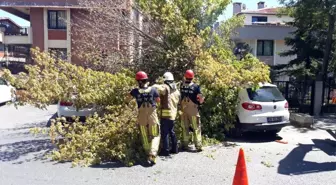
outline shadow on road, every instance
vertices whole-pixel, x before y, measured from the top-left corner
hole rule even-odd
[[[276,134],[274,134],[266,132],[247,132],[242,135],[242,136],[238,138],[234,138],[228,137],[226,141],[234,142],[239,143],[258,143],[273,142],[276,140],[282,140],[282,137],[281,137]]]
[[[336,162],[327,162],[321,163],[317,162],[305,161],[304,160],[305,155],[310,152],[315,152],[313,149],[317,148],[324,152],[330,156],[336,156],[336,141],[328,139],[324,140],[317,139],[313,139],[314,144],[300,144],[289,153],[284,159],[279,162],[278,173],[286,175],[298,175],[310,173],[314,173],[328,171],[332,171],[336,170]]]
[[[5,162],[13,161],[18,159],[21,157],[26,155],[30,153],[34,153],[43,151],[47,150],[51,150],[53,149],[53,145],[51,143],[49,139],[42,139],[40,140],[34,140],[24,141],[0,145],[0,161]]]
[[[46,126],[47,122],[46,124],[46,121],[41,121],[43,122],[38,122],[28,123],[18,126],[19,127],[5,129],[5,130],[10,131],[15,131],[28,130],[32,128],[38,127],[42,127],[41,128]]]
[[[332,131],[331,129],[327,129],[329,130],[325,130],[335,139],[336,139],[336,131]]]
[[[117,168],[121,168],[126,167],[123,163],[116,161],[117,162],[112,162],[104,163],[97,165],[93,165],[89,167],[93,168],[99,168],[104,169]]]

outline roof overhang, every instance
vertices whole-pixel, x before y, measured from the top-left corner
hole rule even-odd
[[[1,9],[7,12],[19,17],[28,21],[30,21],[30,17],[29,12],[27,14],[27,11],[24,11],[23,8],[6,7],[1,7],[0,5],[0,9]]]
[[[21,1],[11,0],[4,0],[4,2],[0,2],[0,6],[15,7],[56,7],[65,7],[78,6],[79,4],[77,1],[73,0],[72,1],[66,0],[61,0],[54,2],[46,0],[43,1],[41,0],[36,1],[32,0]]]
[[[20,28],[23,28],[19,25],[14,21],[10,18],[8,17],[0,17],[0,20],[7,20],[11,22],[13,24]]]
[[[258,12],[240,12],[236,14],[238,15],[251,14],[255,14],[260,15],[258,14],[263,15],[275,15],[286,16],[287,14],[273,13]]]
[[[237,39],[240,40],[256,40],[254,39],[263,40],[282,40],[287,37],[290,37],[292,34],[296,29],[296,28],[288,26],[278,25],[245,25],[244,27],[238,28],[234,31],[238,32],[238,35],[235,35],[231,38],[235,40]]]

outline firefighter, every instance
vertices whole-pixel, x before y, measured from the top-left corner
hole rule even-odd
[[[178,149],[176,136],[174,130],[174,124],[177,114],[177,107],[179,102],[180,94],[176,84],[174,81],[174,77],[172,73],[171,72],[167,72],[163,75],[164,79],[164,84],[162,85],[154,85],[159,89],[161,108],[160,106],[161,116],[161,139],[163,146],[161,152],[162,156],[169,156],[170,154],[171,153],[176,154],[178,153]],[[169,135],[171,140],[172,145],[170,151],[169,142]]]
[[[204,99],[201,92],[200,86],[192,82],[194,78],[194,72],[191,70],[186,70],[184,77],[184,82],[180,85],[181,98],[180,96],[181,104],[181,109],[182,143],[182,149],[187,151],[189,142],[189,132],[192,131],[193,133],[193,138],[196,149],[198,152],[202,151],[201,125],[200,121],[199,106],[203,103]]]
[[[130,92],[131,96],[132,96],[136,99],[138,107],[138,113],[137,122],[139,125],[141,136],[141,138],[145,152],[148,154],[148,164],[152,165],[156,164],[156,158],[160,142],[160,129],[158,117],[156,109],[156,103],[160,101],[159,95],[156,89],[152,87],[149,87],[148,77],[146,73],[142,71],[136,72],[136,80],[138,83],[139,87],[134,89]]]

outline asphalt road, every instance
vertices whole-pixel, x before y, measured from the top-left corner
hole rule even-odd
[[[232,184],[239,148],[244,148],[250,185],[336,185],[336,141],[327,131],[320,129],[313,130],[299,129],[290,126],[283,129],[277,137],[263,134],[247,134],[242,139],[229,141],[233,146],[225,144],[206,148],[203,153],[180,153],[169,159],[160,158],[156,166],[148,168],[139,165],[132,167],[125,167],[117,163],[111,163],[93,167],[81,168],[71,168],[71,164],[67,163],[59,164],[44,158],[44,153],[53,148],[47,137],[33,137],[29,132],[29,128],[46,125],[49,118],[53,116],[56,111],[56,106],[50,106],[45,112],[28,106],[22,107],[17,110],[13,107],[5,105],[0,107],[0,185],[81,185],[86,184],[95,185],[116,184],[120,185],[135,184],[145,185],[154,184],[191,184],[195,185],[199,184],[224,185]],[[277,138],[288,142],[288,144],[274,142]],[[327,126],[333,126],[336,122],[329,122]]]

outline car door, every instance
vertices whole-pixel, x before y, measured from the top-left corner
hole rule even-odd
[[[9,87],[7,83],[4,79],[0,78],[0,103],[3,103],[11,100],[11,94],[10,85]]]

